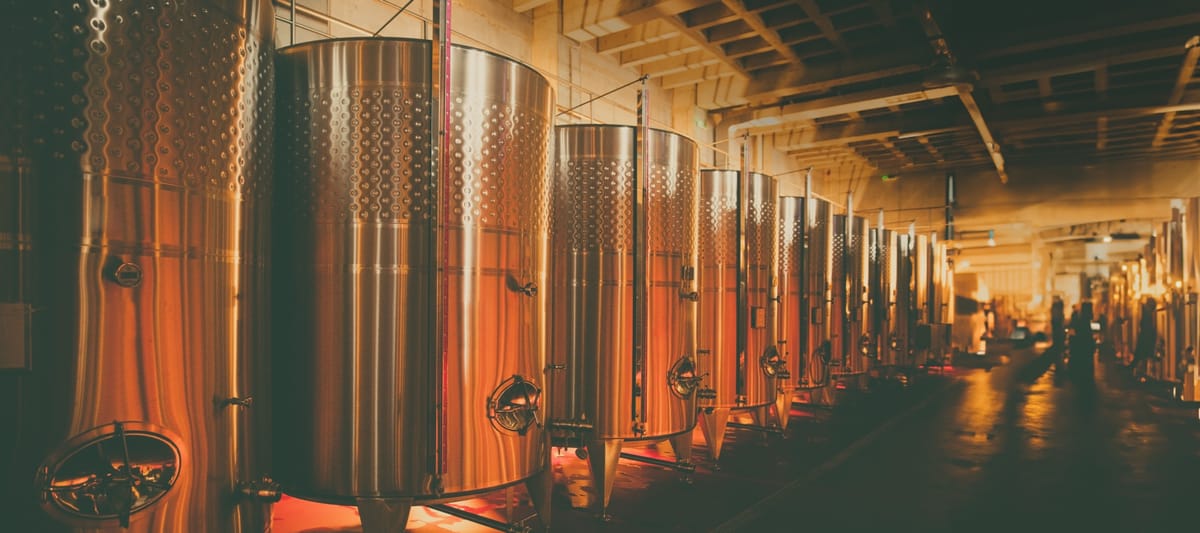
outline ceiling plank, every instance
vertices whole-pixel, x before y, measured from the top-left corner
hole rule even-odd
[[[822,33],[839,51],[848,56],[849,54],[849,49],[842,36],[834,26],[830,18],[821,12],[820,8],[815,0],[798,0],[797,3]]]
[[[1168,101],[1168,105],[1178,105],[1182,100],[1184,91],[1188,84],[1193,78],[1197,62],[1200,58],[1200,35],[1188,41],[1186,45],[1187,50]],[[1162,118],[1152,142],[1151,147],[1159,148],[1171,130],[1176,114],[1175,112],[1167,112]]]
[[[894,15],[889,0],[870,0],[870,3],[877,16],[885,27],[891,27],[895,25]]]
[[[998,46],[980,52],[975,59],[982,60],[1005,56],[1085,43],[1093,41],[1141,33],[1161,31],[1170,28],[1182,26],[1193,26],[1200,23],[1200,12],[1179,15],[1139,22],[1068,35],[1061,35],[1061,26],[1057,26],[1059,36],[1041,40],[1031,40],[1026,36],[1015,44]]]
[[[673,38],[646,45],[619,53],[618,59],[621,66],[627,67],[640,65],[664,58],[684,55],[690,52],[700,50],[701,46],[693,40],[683,36],[678,36]]]
[[[736,75],[727,67],[720,64],[714,64],[693,69],[667,75],[661,78],[661,83],[664,89],[669,89],[692,85],[702,82]]]
[[[999,68],[983,69],[980,73],[979,85],[989,88],[1044,78],[1099,70],[1110,66],[1148,61],[1161,58],[1182,55],[1185,51],[1181,44],[1181,34],[1173,34],[1133,44],[1125,44],[1069,55],[1057,55],[1048,59],[1023,62],[1017,65]]]
[[[655,20],[647,23],[596,38],[596,51],[600,53],[613,54],[645,45],[673,38],[679,35],[678,30],[661,20]]]
[[[791,47],[783,43],[779,36],[774,30],[767,28],[760,14],[748,12],[742,0],[722,0],[723,4],[729,9],[740,17],[779,53],[790,62],[800,64],[801,60]]]
[[[664,78],[668,76],[720,64],[718,59],[702,51],[697,51],[683,55],[670,57],[641,65],[642,73],[652,78]]]
[[[738,60],[730,58],[724,54],[724,50],[719,46],[710,42],[703,32],[690,27],[677,15],[664,15],[662,19],[677,28],[681,33],[694,41],[740,76],[744,78],[750,78],[750,74]]]
[[[680,13],[706,5],[711,0],[562,0],[563,35],[582,42],[623,30],[669,15],[674,16]]]
[[[1001,183],[1007,183],[1008,177],[1006,172],[1004,158],[997,141],[993,136],[987,123],[972,93],[972,87],[965,85],[961,85],[957,87],[958,96],[974,123],[999,176]],[[918,15],[922,27],[935,51],[952,66],[958,61],[951,50],[938,23],[934,18],[931,10],[926,2],[921,2],[918,6]]]
[[[545,4],[550,3],[551,0],[512,0],[512,4],[513,10],[519,13],[523,13]]]
[[[927,48],[886,49],[874,54],[836,62],[813,63],[757,73],[751,84],[747,97],[754,101],[763,102],[794,95],[826,92],[838,86],[872,81],[919,72],[928,61],[929,55]]]

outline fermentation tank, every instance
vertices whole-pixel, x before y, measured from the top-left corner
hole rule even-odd
[[[554,101],[549,82],[533,69],[492,53],[465,47],[451,47],[446,168],[434,178],[429,129],[431,106],[430,41],[388,38],[317,41],[279,50],[278,115],[278,176],[273,259],[277,390],[276,453],[280,481],[289,494],[311,500],[358,505],[366,531],[402,529],[410,506],[445,501],[532,479],[544,470],[548,451],[538,419],[543,380],[549,139]]]
[[[0,106],[0,347],[0,515],[9,531],[261,531],[268,526],[264,502],[278,497],[270,485],[255,478],[270,471],[265,449],[268,421],[266,309],[266,220],[271,189],[273,18],[269,1],[154,1],[137,2],[51,2],[23,4],[10,35],[25,48],[6,62]]]
[[[808,361],[807,344],[809,315],[810,311],[806,291],[807,272],[806,261],[808,255],[806,245],[807,199],[803,197],[781,196],[778,201],[779,221],[779,265],[778,288],[779,302],[777,308],[778,337],[777,344],[788,375],[787,384],[781,387],[789,391],[798,387]],[[789,405],[791,401],[791,394],[781,394]]]
[[[932,265],[932,250],[928,235],[918,234],[915,238],[915,247],[913,251],[913,264],[915,307],[915,320],[916,326],[914,343],[916,358],[915,362],[919,366],[929,364],[933,360],[932,349],[932,294],[933,290]]]
[[[554,172],[552,232],[552,400],[549,420],[557,444],[587,447],[601,513],[606,511],[623,442],[671,439],[679,463],[690,461],[691,432],[695,425],[696,393],[699,383],[695,349],[697,288],[696,284],[698,151],[694,141],[668,131],[650,130],[641,144],[635,127],[611,125],[573,125],[556,127],[557,159]]]
[[[1182,224],[1183,256],[1183,285],[1187,291],[1187,301],[1184,327],[1186,344],[1184,348],[1183,400],[1192,402],[1200,401],[1200,359],[1197,352],[1200,347],[1200,306],[1197,302],[1197,296],[1200,291],[1200,197],[1187,200]]]
[[[810,390],[809,402],[819,404],[831,403],[828,390],[833,352],[832,340],[837,333],[832,333],[832,327],[840,325],[832,306],[835,274],[833,247],[835,239],[833,210],[828,200],[812,197],[807,199],[805,218],[806,245],[804,300],[802,304],[807,306],[807,318],[804,324],[804,356],[799,362],[795,382],[797,389]]]
[[[899,280],[899,236],[895,231],[874,227],[871,231],[871,291],[872,339],[880,365],[892,369],[902,365],[901,338],[903,334],[897,297]]]
[[[914,365],[913,337],[916,327],[916,306],[914,286],[914,248],[915,240],[911,234],[897,233],[892,241],[895,247],[892,256],[893,267],[895,275],[893,286],[895,302],[892,327],[894,338],[889,339],[890,355],[890,362],[884,363],[902,367],[910,367]]]
[[[766,425],[769,408],[784,394],[779,390],[787,379],[775,379],[778,372],[787,375],[786,365],[776,344],[775,292],[778,258],[778,225],[776,183],[774,177],[748,171],[743,179],[741,172],[733,170],[706,170],[701,172],[700,249],[701,292],[698,346],[700,353],[699,374],[708,376],[712,398],[703,399],[702,429],[713,458],[719,458],[731,411],[748,410],[759,425]]]
[[[868,369],[870,349],[869,326],[870,308],[867,301],[869,276],[868,271],[869,260],[867,245],[869,238],[869,229],[864,218],[842,215],[834,215],[834,260],[833,309],[840,323],[830,325],[835,329],[833,346],[834,362],[831,371],[832,376],[855,377],[865,374]]]

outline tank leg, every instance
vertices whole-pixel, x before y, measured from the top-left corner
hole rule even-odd
[[[551,502],[553,490],[553,466],[548,457],[545,468],[538,474],[526,480],[525,485],[533,506],[544,531],[550,531],[552,515],[551,510]]]
[[[776,415],[776,419],[781,430],[786,430],[789,422],[792,399],[792,395],[790,391],[782,391],[777,393],[774,405]]]
[[[770,406],[763,406],[752,410],[751,413],[754,425],[764,428],[767,428],[771,426],[772,417],[770,415]],[[769,442],[770,437],[770,433],[763,431],[762,436],[764,442]]]
[[[615,479],[621,449],[623,441],[619,439],[591,440],[588,445],[589,463],[592,475],[595,504],[598,509],[601,520],[607,521],[611,518],[607,511]]]
[[[692,456],[692,443],[693,439],[691,430],[668,438],[675,455],[677,464],[683,464],[690,465]],[[688,484],[692,484],[691,473],[683,473],[682,480]]]
[[[702,412],[699,416],[699,420],[702,432],[708,447],[710,457],[714,462],[719,460],[723,445],[724,437],[731,411],[727,408],[714,408],[711,413],[707,412]]]
[[[412,498],[358,498],[356,501],[362,527],[364,533],[399,533],[404,532],[413,503]]]

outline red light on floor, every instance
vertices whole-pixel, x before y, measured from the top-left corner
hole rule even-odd
[[[835,389],[838,390],[845,390],[846,386],[845,382],[840,382],[840,381],[835,384]]]

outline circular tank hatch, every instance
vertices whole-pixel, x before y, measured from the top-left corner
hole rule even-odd
[[[181,464],[181,454],[170,438],[149,429],[143,424],[114,422],[83,434],[69,441],[40,466],[36,482],[45,509],[57,517],[95,527],[101,522],[115,521],[124,527],[128,525],[130,516],[154,504],[172,488],[178,477]]]
[[[500,384],[497,388],[488,398],[488,416],[497,427],[504,430],[524,435],[530,426],[537,422],[537,411],[539,407],[541,390],[532,382],[518,375],[514,375]]]
[[[685,355],[675,362],[668,373],[668,383],[673,394],[681,398],[689,398],[698,387],[701,378],[697,377],[695,363],[693,359]]]
[[[765,375],[769,377],[775,377],[779,372],[785,368],[785,363],[778,351],[776,347],[773,345],[767,347],[760,359],[760,366]]]

